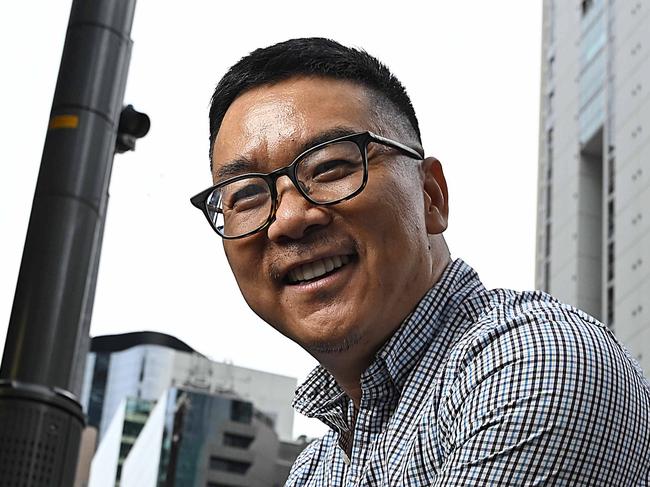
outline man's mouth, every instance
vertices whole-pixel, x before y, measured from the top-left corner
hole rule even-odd
[[[347,264],[351,261],[351,255],[341,255],[339,256],[334,256],[321,259],[305,264],[299,266],[291,270],[287,275],[287,279],[290,284],[297,284],[314,280],[334,272]]]

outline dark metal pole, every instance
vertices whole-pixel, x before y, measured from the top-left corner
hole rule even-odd
[[[19,275],[0,372],[0,485],[43,486],[69,486],[73,483],[84,417],[78,399],[89,340],[88,335],[108,197],[108,189],[131,50],[130,34],[136,0],[73,0],[65,43]]]

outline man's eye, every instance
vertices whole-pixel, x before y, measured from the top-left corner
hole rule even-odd
[[[313,168],[311,178],[317,182],[328,182],[337,180],[348,176],[359,169],[359,164],[348,160],[339,159],[322,162],[318,164]]]
[[[268,197],[268,190],[262,184],[249,184],[244,186],[233,188],[224,199],[224,206],[228,209],[236,211],[244,211],[257,208],[266,204]]]

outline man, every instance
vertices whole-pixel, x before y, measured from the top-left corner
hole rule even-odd
[[[214,185],[191,199],[222,238],[227,257],[246,302],[260,317],[312,354],[321,364],[298,390],[293,404],[300,413],[323,420],[331,429],[322,439],[313,442],[298,458],[286,484],[291,486],[650,485],[650,388],[640,369],[602,323],[540,292],[487,291],[471,268],[461,260],[452,261],[442,234],[447,226],[448,192],[440,161],[424,155],[416,116],[404,88],[385,66],[367,54],[326,39],[296,39],[255,51],[234,65],[216,87],[210,111],[210,158]]]

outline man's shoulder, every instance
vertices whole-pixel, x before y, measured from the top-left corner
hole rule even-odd
[[[638,365],[607,327],[591,316],[544,293],[491,290],[470,298],[465,306],[467,318],[471,323],[454,343],[439,371],[436,408],[430,413],[436,418],[435,431],[447,461],[468,465],[488,465],[523,451],[535,463],[538,455],[559,466],[563,473],[585,470],[581,475],[590,479],[588,468],[632,472],[628,476],[634,477],[649,460],[648,449],[650,434],[650,386]],[[628,438],[627,444],[619,444],[621,438]]]
[[[450,388],[469,390],[483,379],[490,376],[518,380],[530,373],[529,369],[534,368],[536,376],[542,373],[560,387],[562,382],[572,380],[571,371],[587,377],[596,376],[604,369],[611,375],[616,373],[611,366],[623,367],[637,385],[646,391],[650,388],[638,364],[607,327],[592,316],[541,291],[518,291],[507,289],[486,289],[480,285],[472,292],[461,297],[454,309],[454,313],[446,316],[438,339],[433,340],[412,376],[418,379],[418,390],[422,390],[421,383],[423,374],[430,377],[429,383],[436,388],[427,396],[436,404],[450,396]],[[503,373],[508,370],[520,370],[519,376]]]
[[[464,306],[467,319],[473,321],[449,350],[441,376],[442,396],[460,398],[478,388],[486,387],[496,394],[497,389],[526,388],[534,382],[552,393],[570,392],[575,399],[594,393],[596,388],[609,388],[618,392],[629,390],[641,391],[646,401],[650,400],[650,386],[638,364],[607,327],[592,316],[541,291],[518,291],[495,289],[485,291],[468,299]]]
[[[563,321],[578,323],[588,323],[592,326],[606,328],[602,323],[592,316],[571,305],[564,303],[551,295],[541,291],[520,291],[498,288],[489,290],[485,289],[472,295],[463,303],[462,307],[467,316],[474,319],[474,325],[471,331],[477,333],[488,331],[492,328],[507,325],[511,326],[533,321],[538,322]]]
[[[523,352],[528,349],[535,350],[541,346],[560,347],[568,351],[576,347],[586,346],[585,340],[605,343],[618,349],[625,351],[611,331],[602,323],[592,316],[541,291],[517,291],[506,289],[493,289],[482,292],[467,299],[462,307],[466,317],[471,323],[455,343],[451,350],[451,358],[456,359],[486,352],[495,347],[495,351]]]

